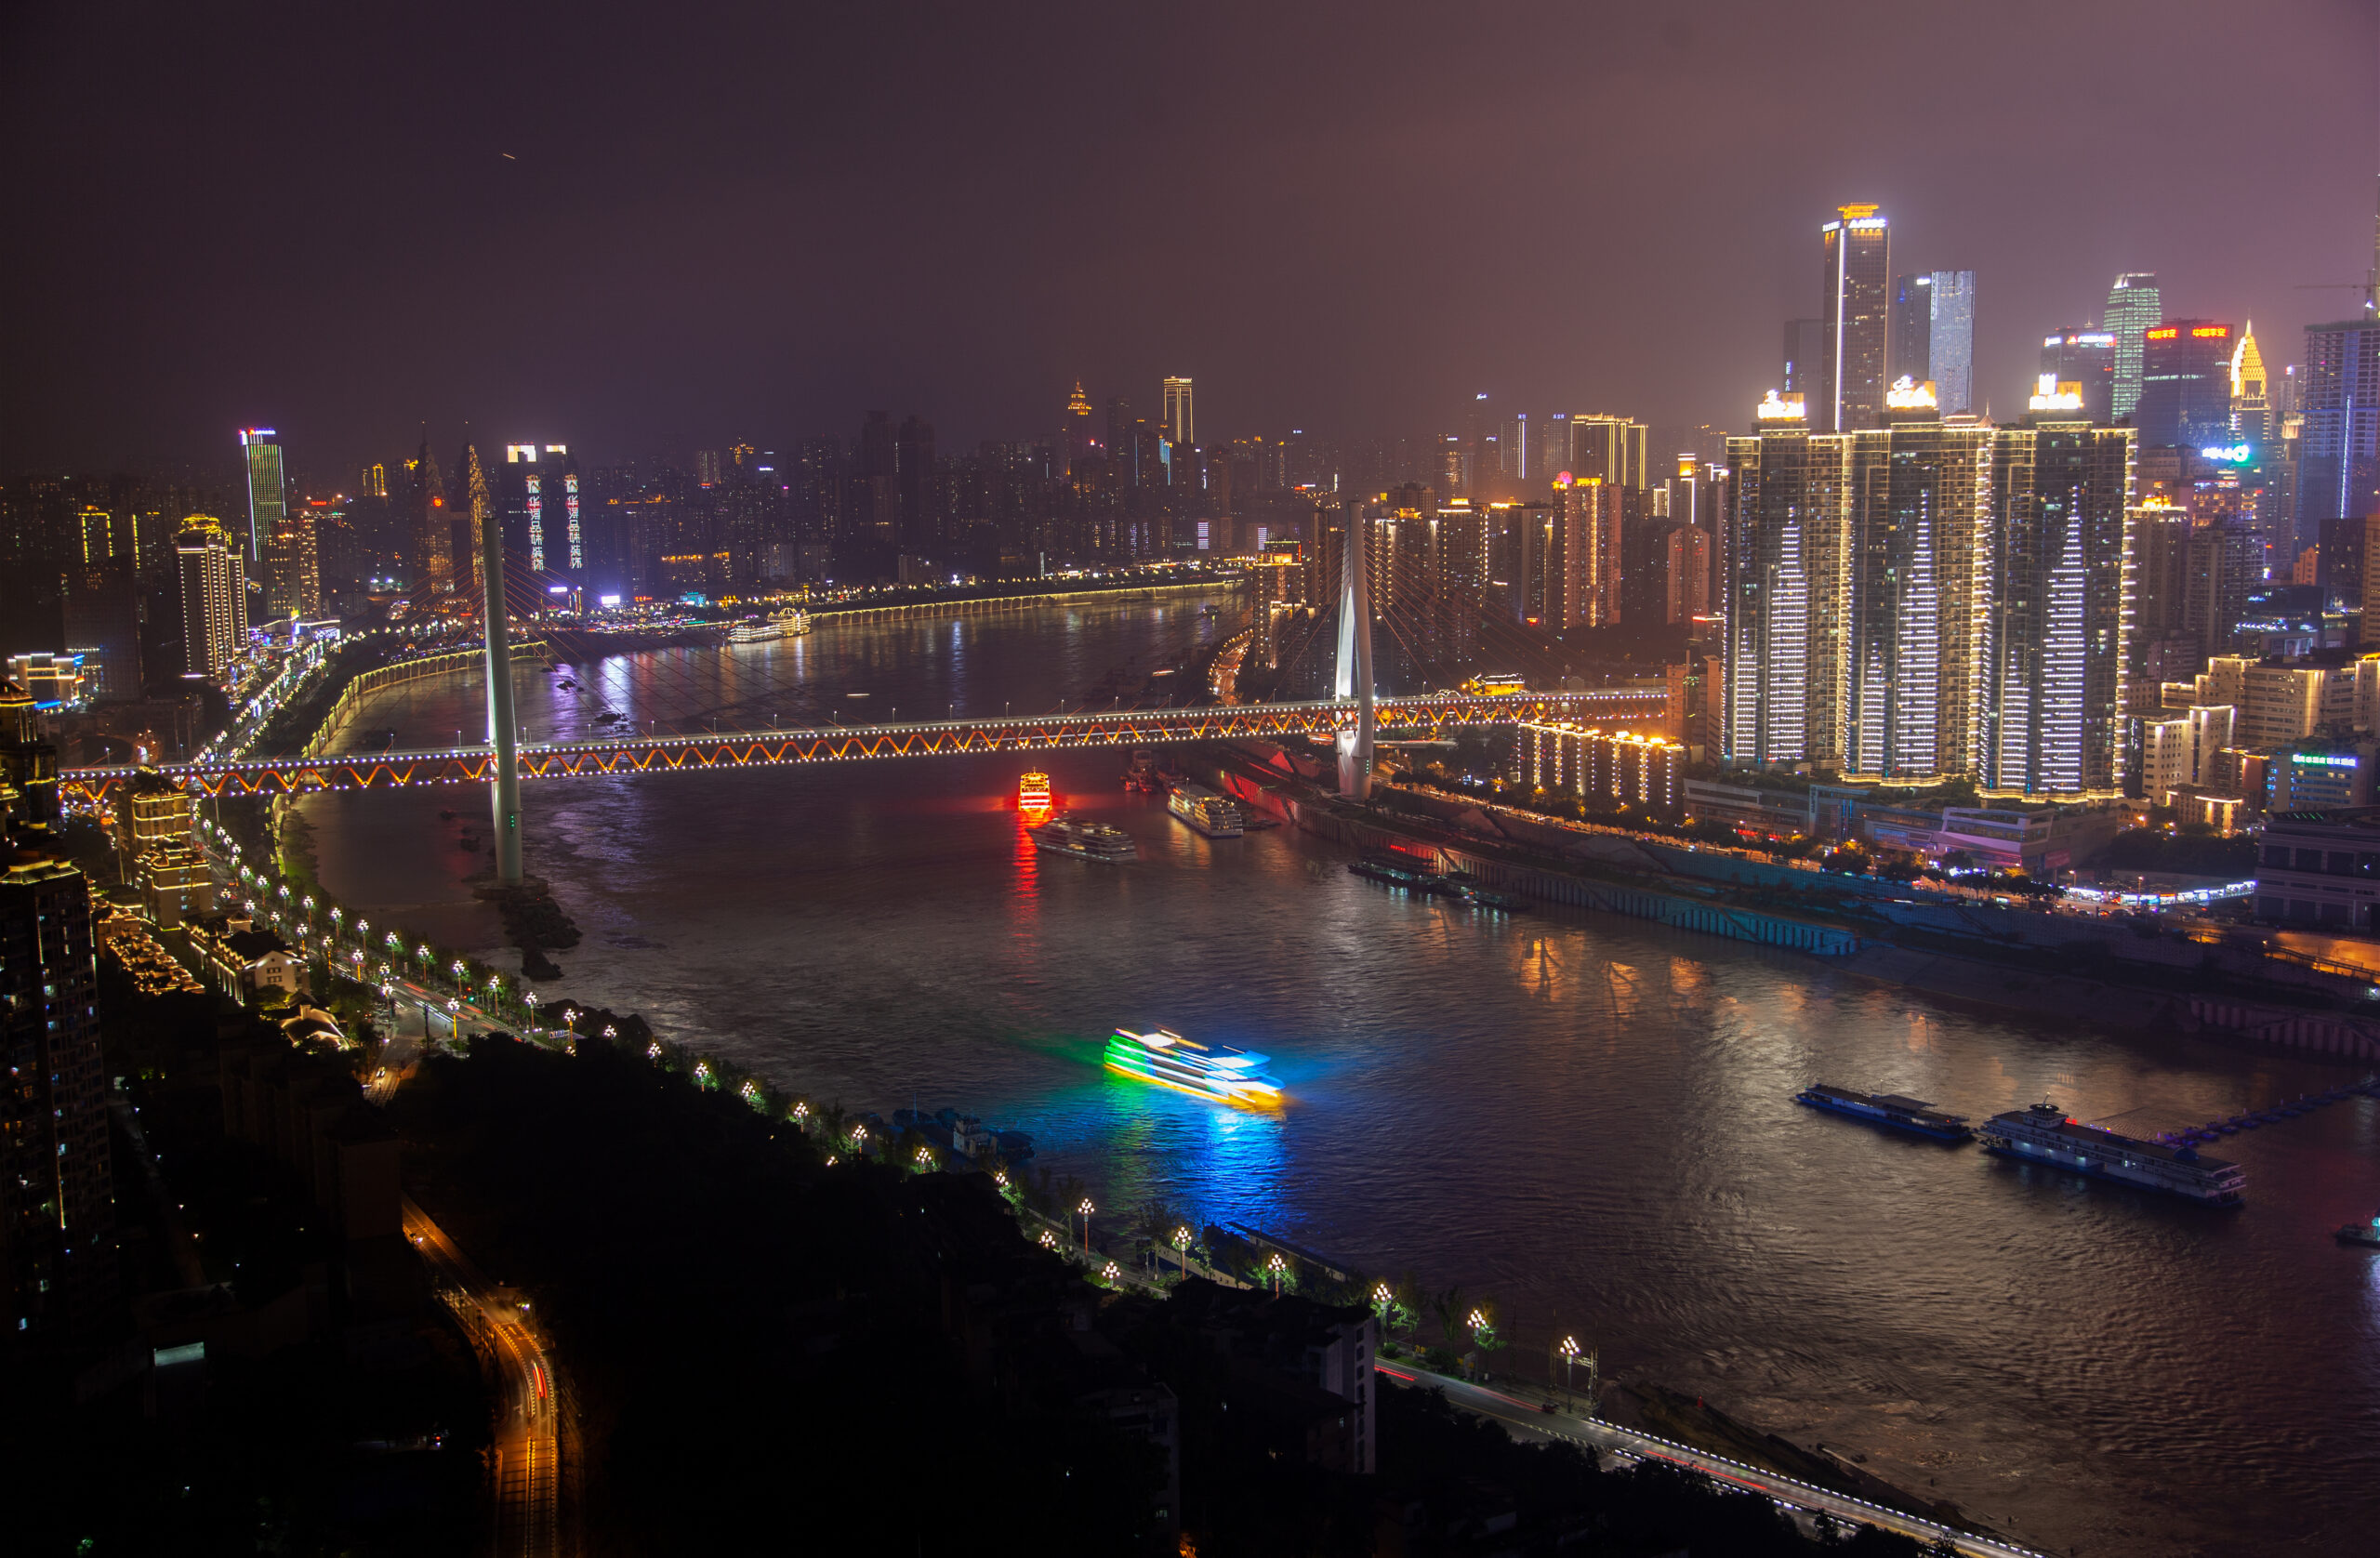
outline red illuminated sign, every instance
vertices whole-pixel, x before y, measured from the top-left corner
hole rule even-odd
[[[2157,340],[2173,339],[2177,337],[2179,330],[2175,327],[2164,327],[2146,332],[2146,339]]]
[[[2228,337],[2228,325],[2194,327],[2191,333],[2194,338],[2219,338]]]

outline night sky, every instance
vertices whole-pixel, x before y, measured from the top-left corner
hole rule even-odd
[[[484,441],[564,440],[599,459],[853,429],[866,406],[929,416],[946,449],[1049,431],[1075,378],[1153,416],[1161,375],[1194,374],[1205,438],[1304,427],[1340,435],[1448,430],[1480,390],[1507,409],[1626,412],[1668,427],[1741,424],[1777,372],[1781,320],[1817,311],[1819,222],[1843,200],[1878,201],[1894,222],[1895,268],[1978,271],[1978,396],[2013,414],[2046,329],[2096,316],[2118,271],[2159,271],[2169,315],[2253,316],[2274,371],[2300,356],[2299,325],[2355,311],[2356,293],[2294,291],[2296,283],[2360,283],[2372,262],[2380,29],[2372,0],[1555,5],[20,5],[0,19],[0,152],[8,196],[0,470],[228,456],[237,425],[278,426],[297,469],[325,478],[408,451],[427,417],[443,449],[469,418]]]

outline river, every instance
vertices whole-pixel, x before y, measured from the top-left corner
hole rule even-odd
[[[641,1013],[670,1036],[853,1109],[959,1105],[1036,1135],[1043,1165],[1084,1178],[1106,1218],[1156,1197],[1210,1221],[1250,1222],[1368,1268],[1498,1300],[1525,1349],[1573,1332],[1619,1377],[1659,1380],[1784,1435],[1865,1455],[1878,1475],[1952,1499],[2017,1539],[2057,1552],[2360,1551],[2380,1499],[2380,1257],[2334,1246],[2329,1230],[2380,1202],[2380,1105],[2360,1099],[2225,1142],[2249,1172],[2249,1205],[2222,1213],[1876,1131],[1791,1102],[1813,1079],[1916,1095],[1977,1118],[2042,1100],[2142,1134],[2329,1086],[2338,1067],[2223,1042],[2147,1038],[1955,1010],[1838,974],[1818,961],[1615,918],[1552,911],[1507,918],[1405,897],[1344,871],[1348,852],[1285,828],[1210,842],[1117,785],[1123,753],[1056,754],[1047,765],[1066,803],[1133,833],[1142,857],[1121,868],[1037,854],[1011,806],[1018,759],[948,759],[533,783],[524,786],[526,857],[588,933],[555,990]],[[616,656],[562,676],[520,671],[521,717],[536,736],[594,733],[606,707],[637,722],[760,724],[1040,709],[1077,700],[1113,667],[1146,672],[1215,627],[1188,597],[1005,617],[835,627],[775,645]],[[334,794],[307,800],[324,885],[353,907],[518,966],[466,881],[487,859],[457,845],[465,823],[486,834],[483,791]],[[1239,1113],[1114,1077],[1097,1061],[1108,1029],[1138,1019],[1271,1053],[1291,1099],[1277,1114]],[[356,720],[416,746],[485,725],[476,679],[391,689]]]

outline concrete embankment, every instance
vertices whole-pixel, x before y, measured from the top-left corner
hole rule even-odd
[[[1720,851],[1700,851],[1610,830],[1574,827],[1449,797],[1395,791],[1387,805],[1357,810],[1338,799],[1286,752],[1233,749],[1205,776],[1248,807],[1346,846],[1427,854],[1441,870],[1464,870],[1497,891],[1820,957],[1844,973],[1972,1007],[2138,1031],[2218,1035],[2344,1059],[2380,1060],[2380,1021],[2342,1007],[2364,999],[2368,985],[2247,957],[2241,949],[2138,933],[2124,924],[1951,898],[1910,900],[1908,886],[1826,875]],[[1807,901],[1789,912],[1765,901],[1790,895]]]

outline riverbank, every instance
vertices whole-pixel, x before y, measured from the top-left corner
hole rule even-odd
[[[1474,802],[1395,791],[1368,806],[1355,806],[1302,774],[1293,760],[1251,745],[1209,757],[1200,775],[1245,804],[1319,837],[1359,849],[1422,847],[1439,870],[1467,872],[1497,891],[1806,954],[1852,977],[1973,1009],[2084,1022],[2147,1034],[2226,1034],[2242,1042],[2280,1045],[2348,1061],[2380,1061],[2380,1025],[2358,1011],[2369,989],[2360,980],[2307,973],[2226,947],[2138,933],[2129,927],[1990,905],[1893,897],[1877,884],[1734,860],[1727,851],[1706,862],[1673,858],[1696,852],[1665,841],[1527,817],[1513,826]]]

